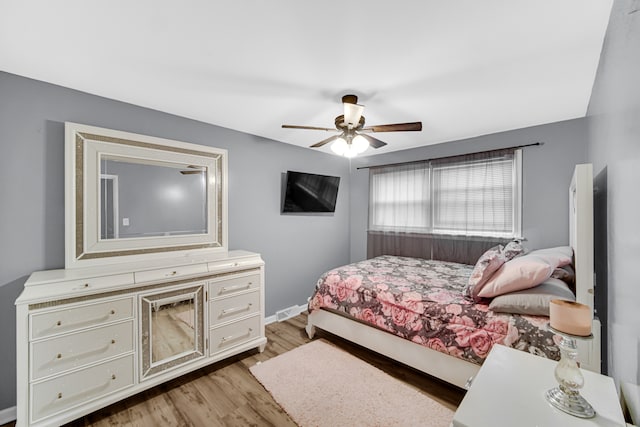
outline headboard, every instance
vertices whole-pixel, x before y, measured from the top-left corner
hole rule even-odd
[[[576,278],[576,297],[577,301],[590,307],[593,314],[594,306],[594,253],[593,220],[593,173],[591,164],[580,164],[575,167],[569,190],[569,206],[570,244],[574,251]]]

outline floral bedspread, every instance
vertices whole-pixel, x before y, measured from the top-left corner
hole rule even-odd
[[[547,330],[548,317],[495,313],[488,308],[488,302],[475,303],[462,294],[473,268],[469,265],[447,262],[385,255],[334,269],[327,272],[319,279],[309,305],[309,312],[322,308],[335,310],[422,345],[476,364],[481,364],[494,344],[498,343],[556,360],[560,358],[559,350],[554,341],[554,334]]]

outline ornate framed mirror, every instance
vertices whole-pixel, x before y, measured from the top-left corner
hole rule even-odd
[[[227,151],[222,149],[66,122],[65,133],[66,137],[65,150],[66,174],[65,178],[66,268],[80,267],[161,257],[180,252],[198,253],[227,250]]]

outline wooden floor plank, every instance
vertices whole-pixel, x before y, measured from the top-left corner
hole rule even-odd
[[[272,426],[272,425],[248,405],[244,405],[237,408],[238,409],[221,421],[225,427],[243,427],[250,426],[254,427],[263,426]]]
[[[237,409],[239,404],[238,399],[234,396],[230,395],[228,385],[225,380],[224,384],[220,380],[216,380],[220,377],[215,375],[212,373],[202,377],[202,380],[196,382],[195,386],[205,397],[207,401],[206,404],[210,406],[212,411],[214,411],[217,419],[222,419]]]
[[[228,367],[222,375],[230,382],[232,381],[233,387],[244,396],[248,405],[264,419],[277,426],[296,426],[293,422],[280,406],[275,403],[271,395],[259,384],[256,386],[256,379],[244,365],[239,364]]]
[[[173,388],[167,392],[167,396],[172,405],[181,416],[189,425],[200,426],[210,425],[215,421],[219,421],[218,417],[211,404],[215,402],[204,397],[195,385],[202,380],[197,379],[179,387]],[[192,409],[197,407],[197,411]]]
[[[125,426],[129,427],[166,426],[295,426],[295,424],[249,371],[250,367],[309,342],[304,328],[308,316],[304,313],[286,321],[269,324],[266,328],[268,342],[263,353],[252,350],[185,375],[121,401],[70,423],[66,427],[94,426],[101,427]],[[333,335],[319,330],[317,335],[397,378],[453,410],[458,406],[464,395],[463,391]],[[12,426],[16,423],[10,423],[0,427]]]

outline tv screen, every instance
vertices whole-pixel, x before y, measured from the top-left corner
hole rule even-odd
[[[312,174],[292,171],[288,171],[286,178],[286,186],[282,211],[283,213],[300,212],[335,212],[335,207],[336,203],[340,177]]]

